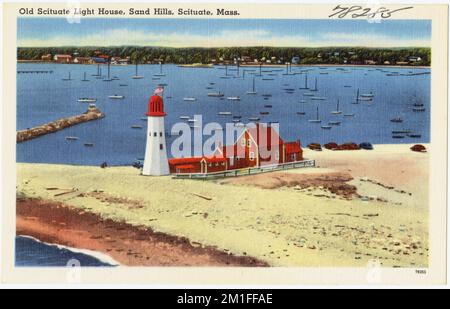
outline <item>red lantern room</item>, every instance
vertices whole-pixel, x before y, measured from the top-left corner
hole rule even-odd
[[[155,94],[149,99],[148,108],[148,112],[145,114],[148,116],[165,116],[166,114],[164,111],[164,106],[163,99],[159,96]]]

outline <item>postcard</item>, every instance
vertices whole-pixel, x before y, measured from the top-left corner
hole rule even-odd
[[[2,280],[9,283],[112,283],[252,285],[345,284],[369,285],[444,284],[446,279],[447,62],[447,6],[434,4],[366,4],[186,3],[124,3],[56,2],[52,3],[6,3],[4,7],[3,139]]]

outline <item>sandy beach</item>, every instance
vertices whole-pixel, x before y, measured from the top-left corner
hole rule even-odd
[[[104,169],[100,167],[17,163],[17,233],[29,235],[45,241],[99,251],[111,256],[123,265],[206,265],[275,266],[365,266],[374,258],[386,267],[425,267],[428,262],[428,153],[413,153],[406,145],[375,145],[375,150],[304,152],[305,158],[316,160],[317,167],[210,181],[173,179],[169,176],[161,177],[143,177],[134,167],[109,167]]]

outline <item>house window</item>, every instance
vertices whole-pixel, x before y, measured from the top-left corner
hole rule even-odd
[[[255,156],[254,152],[250,152],[249,155],[249,157],[250,161],[254,161],[255,157]]]
[[[160,144],[159,148],[160,146],[160,150],[163,150],[163,144]]]
[[[219,163],[216,163],[215,166],[218,167],[219,165]]]
[[[157,132],[154,132],[154,137],[157,137]]]
[[[241,143],[241,144],[244,148],[246,144],[246,139],[244,138],[242,138]]]
[[[209,163],[208,166],[211,167],[212,167],[212,163]]]
[[[251,145],[251,141],[249,138],[247,142],[247,147],[250,147]]]
[[[275,154],[275,160],[278,161],[280,159],[278,150]]]
[[[149,136],[152,136],[152,134],[153,133],[149,132]]]
[[[163,135],[162,131],[161,133],[160,131],[160,137],[164,136]]]
[[[291,156],[291,160],[296,160],[296,154],[292,154]]]

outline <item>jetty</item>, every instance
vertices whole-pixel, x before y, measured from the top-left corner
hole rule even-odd
[[[17,133],[16,142],[19,143],[32,139],[36,138],[40,136],[56,132],[75,125],[89,121],[103,118],[105,115],[98,108],[94,107],[89,107],[87,111],[82,114],[56,120],[42,125],[27,129],[18,131]]]

